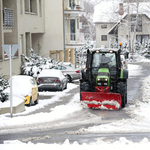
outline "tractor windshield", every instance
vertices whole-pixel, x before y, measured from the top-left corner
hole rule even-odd
[[[116,60],[115,53],[95,53],[93,56],[92,67],[100,67],[101,64],[108,64],[109,67],[116,67]]]

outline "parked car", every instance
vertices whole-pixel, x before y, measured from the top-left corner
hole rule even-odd
[[[38,85],[38,89],[39,91],[48,90],[56,90],[61,91],[65,89],[67,89],[67,79],[60,70],[52,69],[45,69],[47,70],[42,70],[38,76],[37,81]]]
[[[34,102],[36,104],[38,104],[38,94],[39,96],[37,84],[34,78],[30,76],[20,75],[15,75],[17,76],[13,76],[12,79],[12,85],[13,95],[19,97],[23,97],[25,105],[27,106],[31,106],[31,103]]]
[[[73,81],[74,80],[80,79],[80,74],[81,76],[80,70],[75,68],[72,64],[68,62],[63,62],[65,63],[62,63],[59,65],[53,68],[56,69],[61,70],[63,74],[64,73],[65,73],[67,77],[69,83]]]
[[[75,69],[74,65],[72,63],[68,62],[63,62],[59,64],[70,67]]]
[[[121,56],[121,60],[123,67],[123,68],[128,69],[128,65],[124,55],[119,55]]]

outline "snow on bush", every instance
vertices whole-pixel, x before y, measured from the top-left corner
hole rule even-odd
[[[8,95],[9,97],[8,93],[4,92],[4,91],[9,85],[8,80],[7,80],[5,75],[0,75],[0,101],[3,102],[7,100],[8,100]]]
[[[35,78],[37,77],[37,75],[42,71],[40,70],[47,69],[51,69],[52,67],[57,65],[59,63],[48,57],[49,58],[47,58],[39,56],[39,54],[38,53],[34,53],[33,49],[30,49],[30,57],[28,57],[23,54],[22,55],[23,60],[24,58],[24,63],[22,67],[21,66],[22,72],[22,74],[32,76]]]

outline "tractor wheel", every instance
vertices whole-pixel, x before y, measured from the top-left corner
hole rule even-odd
[[[122,101],[121,103],[121,107],[124,108],[126,103],[127,103],[127,82],[126,81],[124,82],[121,81],[117,83],[117,93],[120,93]]]
[[[84,92],[88,92],[90,89],[89,83],[87,82],[84,82],[80,83],[80,91]]]

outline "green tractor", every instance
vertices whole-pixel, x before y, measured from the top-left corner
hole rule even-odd
[[[127,102],[127,88],[128,70],[124,69],[123,69],[121,60],[120,56],[121,50],[119,49],[95,49],[89,50],[88,48],[87,52],[87,56],[86,69],[82,70],[82,78],[80,81],[80,100],[85,103],[88,107],[92,108],[111,109],[120,109],[121,107],[125,107],[125,106]]]

